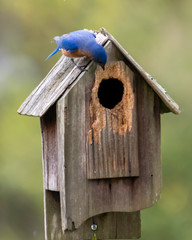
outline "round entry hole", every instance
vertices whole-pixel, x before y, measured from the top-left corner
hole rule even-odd
[[[102,106],[106,108],[112,109],[122,100],[124,89],[123,83],[120,80],[111,78],[112,79],[103,79],[100,84],[98,91],[98,95],[99,101]]]

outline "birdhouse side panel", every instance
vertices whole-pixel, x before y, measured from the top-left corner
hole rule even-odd
[[[43,155],[42,153],[43,159],[43,172],[44,184],[44,188],[48,190],[59,191],[58,178],[58,164],[57,143],[57,136],[56,115],[56,107],[54,104],[41,118],[41,127],[42,139]]]
[[[162,181],[161,176],[162,169],[161,168],[161,127],[160,122],[161,104],[161,100],[158,96],[153,90],[144,80],[139,74],[135,74],[135,80],[137,83],[137,99],[138,121],[138,138],[140,174],[138,181],[139,187],[135,190],[138,191],[140,189],[141,209],[151,206],[159,199],[161,191],[161,185]]]

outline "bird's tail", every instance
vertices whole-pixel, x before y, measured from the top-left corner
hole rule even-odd
[[[53,51],[45,60],[45,61],[51,57],[55,54],[60,50],[59,47]]]

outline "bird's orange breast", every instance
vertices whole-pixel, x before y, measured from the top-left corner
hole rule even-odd
[[[73,52],[69,52],[64,49],[60,50],[63,52],[61,53],[67,57],[81,57],[86,56],[90,58],[92,58],[88,51],[81,51],[79,48],[78,50]]]

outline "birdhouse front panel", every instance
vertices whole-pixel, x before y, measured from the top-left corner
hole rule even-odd
[[[106,66],[104,71],[100,68],[98,68],[95,74],[95,80],[91,95],[91,100],[89,108],[90,114],[90,126],[91,128],[88,133],[87,156],[87,174],[89,179],[113,178],[126,177],[134,177],[139,176],[138,147],[137,128],[137,117],[136,100],[134,74],[126,65],[123,61],[121,61]]]
[[[59,168],[60,175],[64,181],[60,180],[60,191],[64,200],[63,207],[61,209],[63,219],[68,229],[77,228],[87,219],[105,212],[134,212],[152,206],[158,199],[160,194],[161,184],[161,178],[160,131],[160,99],[137,72],[133,68],[129,67],[130,63],[125,59],[110,42],[106,48],[108,55],[108,64],[104,71],[96,67],[93,63],[88,72],[84,72],[80,80],[73,87],[67,95],[63,95],[58,102],[60,106],[56,116],[64,120],[57,122],[57,128],[60,129],[60,137],[65,139],[57,142],[63,142],[63,145],[59,144],[64,150],[64,157],[59,157],[58,162],[63,161],[59,166],[65,166],[64,169]],[[115,106],[106,107],[106,101],[102,102],[102,94],[100,93],[102,85],[106,81],[112,82],[109,85],[114,81],[123,86],[123,90],[120,95],[121,96]],[[96,170],[97,177],[94,176]]]
[[[131,65],[114,45],[109,41],[105,47],[108,55],[108,63],[104,71],[93,63],[90,67],[88,71],[81,74],[78,81],[72,86],[68,93],[63,95],[56,103],[56,119],[58,155],[58,177],[61,205],[61,213],[63,230],[79,228],[84,221],[97,215],[112,212],[135,212],[153,205],[159,198],[161,187],[161,174],[160,133],[160,99],[145,81]],[[113,92],[110,97],[110,89],[111,83],[117,91],[117,97]]]

